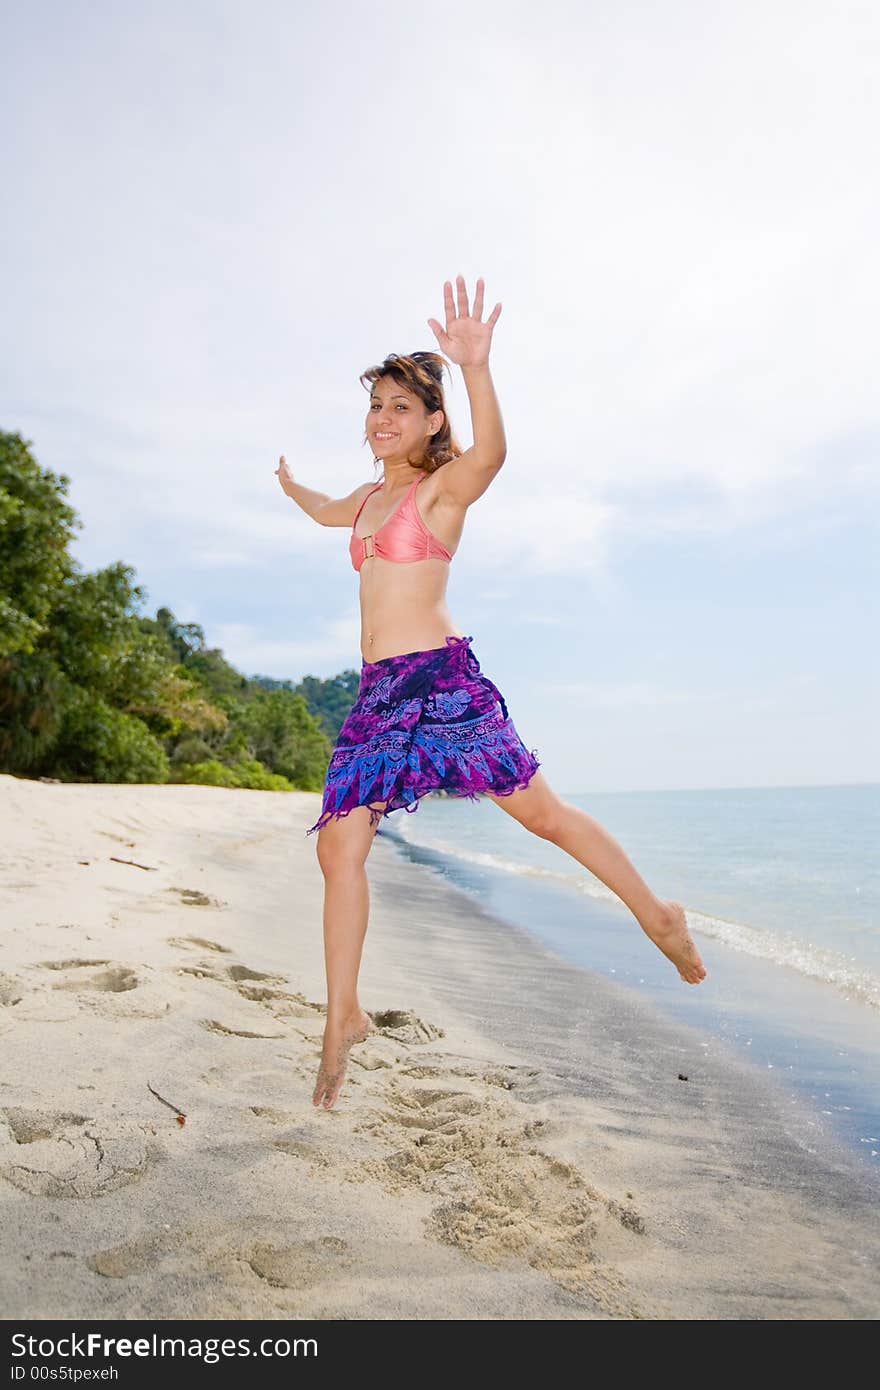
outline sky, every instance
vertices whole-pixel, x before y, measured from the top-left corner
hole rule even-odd
[[[73,552],[87,570],[123,560],[145,590],[144,613],[167,605],[181,622],[196,622],[240,671],[296,680],[360,668],[358,584],[342,528],[320,528],[283,494],[274,471],[283,452],[298,481],[336,497],[377,476],[363,432],[368,398],[358,376],[389,353],[439,348],[427,319],[443,320],[443,281],[484,277],[486,312],[502,303],[489,358],[509,445],[504,467],[469,513],[449,575],[448,608],[559,793],[880,781],[877,644],[880,398],[878,394],[880,10],[872,1],[740,0],[733,4],[448,0],[444,5],[134,2],[42,1],[4,11],[0,152],[7,205],[1,228],[0,428],[24,434],[41,466],[70,476],[70,499],[83,522]],[[447,401],[459,441],[472,443],[465,382],[454,366]]]

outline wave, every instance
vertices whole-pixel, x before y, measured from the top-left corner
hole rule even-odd
[[[732,949],[797,971],[804,976],[832,986],[847,998],[880,1012],[880,977],[868,967],[833,949],[780,932],[725,919],[689,906],[684,903],[688,926],[693,933],[721,942]],[[387,836],[404,844],[413,844],[455,860],[472,864],[494,871],[532,879],[543,879],[598,900],[619,903],[618,896],[592,875],[549,869],[519,860],[510,860],[501,855],[447,842],[433,835],[428,839],[419,839],[413,831],[404,835],[394,831]]]

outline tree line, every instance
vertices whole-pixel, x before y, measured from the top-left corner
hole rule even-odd
[[[41,467],[21,434],[0,432],[0,771],[77,782],[196,783],[233,787],[321,792],[334,741],[357,692],[359,674],[352,669],[326,681],[308,675],[298,683],[237,672],[217,648],[208,647],[200,625],[179,623],[170,609],[161,607],[153,618],[142,613],[146,594],[132,567],[120,562],[86,573],[70,553],[71,540],[82,523],[67,499],[70,478]]]

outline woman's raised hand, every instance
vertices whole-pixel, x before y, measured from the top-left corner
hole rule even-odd
[[[484,282],[482,278],[477,278],[473,312],[469,314],[467,295],[464,278],[459,274],[456,279],[458,308],[457,313],[453,298],[451,281],[444,282],[444,306],[446,318],[446,330],[434,319],[426,320],[435,334],[442,352],[452,361],[463,368],[480,366],[488,361],[492,332],[501,312],[501,302],[497,303],[486,323],[482,322]]]
[[[286,462],[284,454],[281,454],[279,465],[275,472],[278,477],[282,489],[286,492],[287,486],[294,483],[294,478]]]

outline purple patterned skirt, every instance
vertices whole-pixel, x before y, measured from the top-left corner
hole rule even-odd
[[[471,649],[472,637],[446,636],[446,646],[401,654],[373,662],[363,661],[357,696],[341,727],[328,768],[320,817],[306,835],[361,806],[369,807],[371,827],[395,810],[415,811],[422,796],[438,790],[475,800],[486,791],[502,796],[526,787],[540,764],[535,750],[529,751],[519,737],[500,691],[480,670],[479,662]]]

